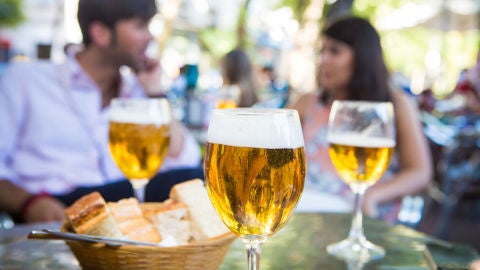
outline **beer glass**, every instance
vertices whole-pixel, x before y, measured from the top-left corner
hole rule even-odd
[[[140,202],[144,202],[144,190],[147,183],[157,172],[167,154],[170,140],[169,127],[171,120],[171,115],[169,103],[165,98],[151,99],[116,98],[112,100],[110,107],[109,146],[112,157],[119,168],[130,181],[134,190],[136,198]]]
[[[209,196],[220,217],[229,229],[240,237],[245,242],[248,264],[248,269],[259,269],[261,247],[268,237],[274,234],[285,225],[297,204],[304,187],[305,169],[305,157],[302,131],[297,111],[284,109],[265,109],[238,108],[234,109],[215,109],[212,114],[208,130],[204,165],[206,185]]]
[[[238,107],[239,97],[240,99],[240,88],[236,85],[230,85],[232,86],[225,87],[221,89],[220,90],[218,94],[216,105],[216,108],[221,109],[231,108],[235,108]]]
[[[328,131],[329,152],[332,162],[340,176],[349,186],[354,194],[354,211],[350,230],[347,239],[327,246],[328,253],[345,259],[366,261],[383,257],[385,253],[383,248],[375,245],[367,240],[364,235],[362,221],[362,206],[363,196],[367,188],[378,181],[387,168],[395,146],[395,134],[393,105],[389,102],[343,101],[334,101],[329,118]]]

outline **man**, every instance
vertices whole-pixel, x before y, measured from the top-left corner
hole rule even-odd
[[[114,97],[144,97],[145,93],[136,77],[130,72],[125,72],[124,66],[130,67],[137,75],[147,72],[155,72],[158,63],[145,55],[146,48],[153,38],[148,29],[148,22],[156,12],[155,0],[79,0],[78,19],[83,37],[83,49],[75,55],[70,55],[65,63],[35,62],[13,64],[3,75],[0,81],[0,208],[10,213],[19,221],[29,222],[63,220],[63,209],[81,196],[96,190],[100,191],[108,202],[133,196],[132,188],[112,160],[108,148],[108,106]],[[161,169],[161,173],[150,182],[145,195],[146,200],[162,200],[168,197],[169,188],[177,182],[203,176],[200,164],[200,150],[193,138],[179,122],[173,122],[171,128],[171,137],[169,154]],[[194,169],[175,170],[181,167]]]

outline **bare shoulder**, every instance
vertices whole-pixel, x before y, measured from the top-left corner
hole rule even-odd
[[[296,101],[289,105],[289,109],[294,109],[298,111],[300,118],[303,121],[308,111],[310,111],[311,107],[315,102],[318,98],[318,93],[314,91],[315,92],[309,92],[301,95]]]
[[[302,95],[290,106],[289,105],[290,109],[294,109],[297,110],[301,122],[303,123],[305,119],[311,110],[316,100],[318,100],[318,94],[315,90],[314,92],[309,92]]]

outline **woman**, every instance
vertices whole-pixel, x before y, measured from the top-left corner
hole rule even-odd
[[[223,81],[223,87],[220,94],[224,96],[228,95],[229,97],[235,101],[234,107],[250,107],[255,104],[258,100],[255,83],[254,84],[253,68],[250,60],[247,54],[242,49],[234,49],[226,54],[221,61],[221,69]]]
[[[394,90],[390,84],[390,78],[383,57],[379,35],[371,24],[365,19],[354,17],[346,17],[333,22],[323,30],[321,56],[317,76],[320,91],[305,94],[298,99],[293,108],[298,110],[302,123],[305,141],[307,158],[307,176],[306,191],[316,190],[316,191],[335,195],[342,198],[351,206],[353,197],[348,186],[341,181],[332,164],[329,157],[326,136],[327,124],[332,102],[336,100],[390,101],[394,104],[396,121],[397,141],[396,152],[389,168],[382,180],[367,190],[363,207],[364,214],[390,221],[395,221],[399,203],[403,196],[420,192],[428,186],[431,176],[431,166],[428,145],[423,135],[416,108],[403,92]]]

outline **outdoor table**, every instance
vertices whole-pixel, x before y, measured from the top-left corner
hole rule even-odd
[[[365,217],[364,222],[365,233],[367,238],[376,244],[383,246],[386,250],[386,256],[382,259],[369,262],[363,265],[353,262],[348,263],[328,255],[325,248],[330,243],[344,239],[347,235],[352,215],[341,213],[295,213],[289,222],[279,232],[268,239],[264,244],[261,259],[261,270],[274,269],[341,269],[450,269],[469,269],[468,265],[473,260],[480,257],[477,252],[469,246],[442,241],[407,227],[400,225],[393,226],[378,220]],[[8,230],[0,230],[0,269],[37,269],[80,269],[77,261],[66,244],[62,241],[33,240],[25,238],[30,231],[44,229],[59,229],[60,223],[40,224],[18,225]],[[238,238],[232,245],[220,269],[245,269],[247,263],[243,242]]]

